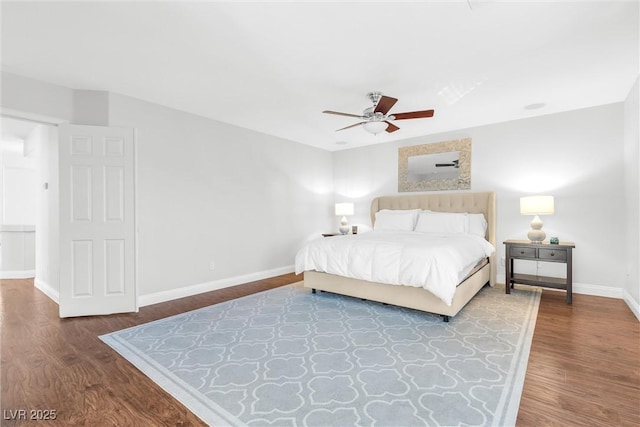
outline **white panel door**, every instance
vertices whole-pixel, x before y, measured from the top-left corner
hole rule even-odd
[[[59,125],[60,221],[60,317],[110,314],[137,311],[137,299],[135,277],[134,158],[134,131],[129,129],[95,126]]]

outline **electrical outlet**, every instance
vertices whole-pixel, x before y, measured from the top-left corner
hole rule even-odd
[[[209,268],[211,271],[215,270],[216,266],[216,263],[214,261],[210,261]]]
[[[503,255],[500,259],[500,264],[503,268],[505,265],[505,258]]]

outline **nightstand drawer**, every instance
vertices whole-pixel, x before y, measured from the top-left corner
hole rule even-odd
[[[538,254],[539,259],[566,261],[567,259],[567,251],[563,249],[552,249],[540,248]]]
[[[518,246],[511,246],[510,249],[510,256],[513,257],[521,257],[536,258],[536,248],[532,247]]]

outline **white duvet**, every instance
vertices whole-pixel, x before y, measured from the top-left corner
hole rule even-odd
[[[368,233],[322,238],[311,242],[298,251],[295,260],[296,274],[311,270],[358,279],[389,284],[423,287],[450,305],[461,275],[466,272],[482,259],[493,254],[495,248],[482,237],[466,234],[421,233],[412,231],[398,232],[373,231]]]

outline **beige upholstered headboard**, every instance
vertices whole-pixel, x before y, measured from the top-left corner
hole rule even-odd
[[[372,225],[375,221],[375,213],[383,209],[422,209],[441,212],[478,213],[483,213],[488,223],[486,239],[497,249],[496,240],[496,197],[494,192],[466,192],[460,193],[419,194],[384,196],[373,199],[371,206],[371,215]],[[497,270],[496,254],[490,257],[491,269],[491,282],[495,285]]]

